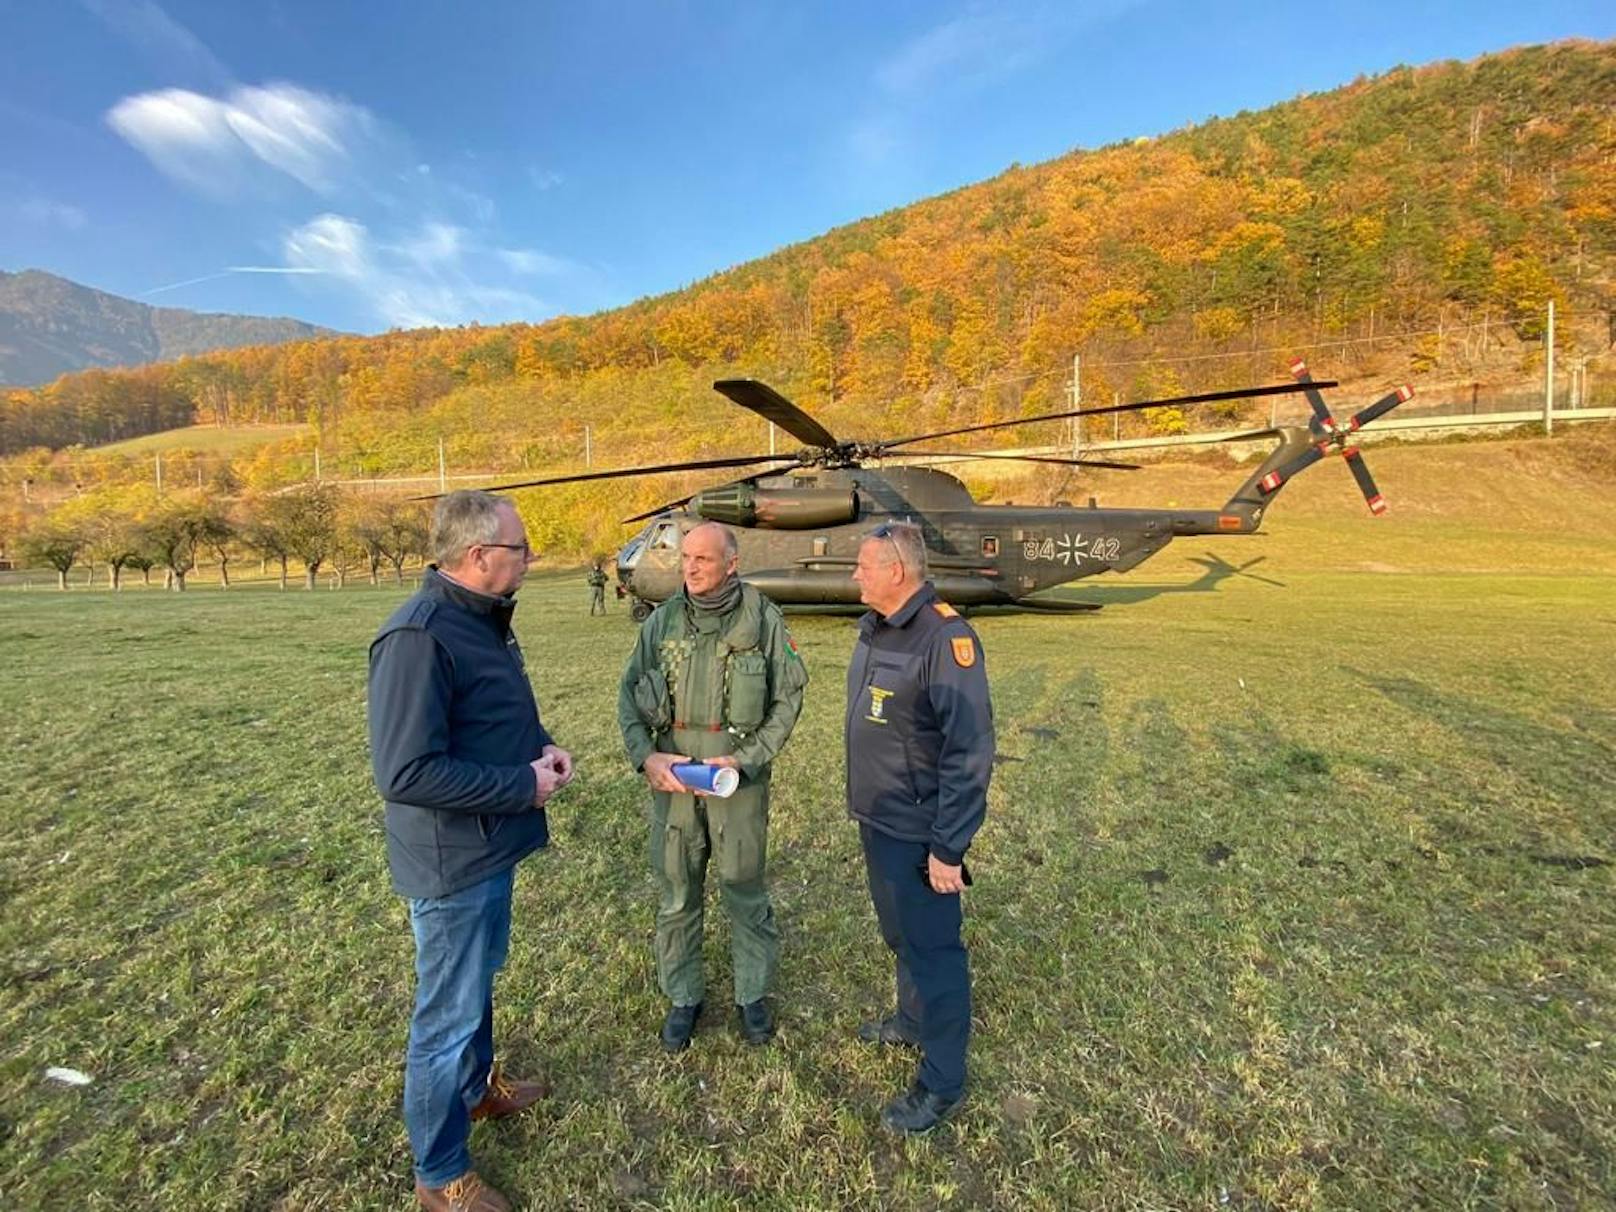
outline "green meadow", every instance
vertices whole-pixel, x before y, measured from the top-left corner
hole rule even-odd
[[[1608,500],[1568,533],[1427,510],[1414,458],[1389,450],[1375,469],[1408,509],[1374,530],[1340,467],[1265,540],[1182,542],[1133,574],[1065,591],[1106,607],[1086,616],[977,615],[994,692],[1000,757],[966,906],[977,1001],[970,1100],[955,1121],[925,1141],[888,1138],[875,1115],[912,1073],[909,1055],[860,1046],[853,1030],[891,999],[891,971],[868,905],[855,830],[843,817],[840,720],[851,620],[799,613],[791,626],[813,674],[804,717],[776,772],[770,863],[785,945],[772,1047],[742,1045],[729,1018],[727,932],[714,898],[709,919],[709,1007],[691,1051],[670,1059],[658,1049],[644,792],[623,761],[614,721],[615,682],[633,635],[623,611],[590,620],[580,574],[536,576],[522,592],[517,625],[548,725],[578,759],[579,778],[552,803],[553,846],[522,865],[510,962],[496,993],[501,1046],[513,1071],[548,1075],[554,1097],[522,1120],[476,1126],[472,1146],[484,1173],[527,1208],[1565,1208],[1607,1206],[1616,1184],[1616,542]],[[365,749],[365,645],[401,589],[304,592],[197,587],[189,593],[0,591],[0,962],[0,1203],[9,1208],[401,1209],[411,1206],[408,1152],[397,1112],[413,955],[404,912],[389,888]],[[48,1080],[50,1065],[82,1070],[86,1087]]]

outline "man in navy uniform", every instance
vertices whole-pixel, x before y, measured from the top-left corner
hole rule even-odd
[[[544,728],[511,624],[515,595],[533,558],[521,519],[509,500],[478,491],[458,491],[439,499],[431,526],[434,560],[419,589],[382,627],[370,651],[369,720],[374,779],[384,799],[388,856],[394,889],[407,899],[416,952],[417,989],[405,1063],[404,1118],[414,1158],[417,1200],[428,1212],[507,1212],[511,1204],[474,1172],[467,1146],[471,1121],[517,1114],[542,1097],[544,1086],[503,1075],[494,1063],[492,996],[494,978],[507,956],[515,864],[548,841],[545,801],[573,776],[573,761]]]
[[[862,1025],[858,1033],[866,1042],[918,1046],[923,1056],[913,1085],[881,1111],[882,1125],[903,1135],[929,1132],[958,1106],[964,1093],[971,1008],[968,962],[961,936],[961,892],[970,880],[964,857],[985,814],[994,748],[992,713],[980,642],[958,612],[939,598],[927,578],[926,551],[919,526],[893,522],[873,530],[860,546],[854,577],[871,612],[863,617],[849,669],[845,728],[849,816],[858,821],[871,894],[883,939],[895,955],[897,1006],[887,1017]]]

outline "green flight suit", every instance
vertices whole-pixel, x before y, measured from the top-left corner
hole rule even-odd
[[[643,624],[620,684],[618,715],[630,763],[638,771],[652,752],[682,753],[698,760],[734,754],[742,776],[739,788],[728,799],[653,792],[650,831],[651,862],[660,890],[655,950],[661,991],[676,1005],[693,1005],[705,999],[702,953],[705,875],[710,855],[716,855],[722,900],[731,924],[735,1003],[743,1006],[764,997],[778,962],[779,936],[764,880],[770,767],[797,721],[808,676],[776,604],[745,584],[738,604],[722,615],[695,608],[684,591],[660,605]]]

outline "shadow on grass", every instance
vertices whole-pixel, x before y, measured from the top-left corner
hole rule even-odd
[[[1065,589],[1038,596],[1044,600],[1075,606],[1085,604],[1095,606],[1137,604],[1157,597],[1215,592],[1222,583],[1232,577],[1240,576],[1274,588],[1287,588],[1285,583],[1248,571],[1265,560],[1267,556],[1259,556],[1236,565],[1211,553],[1190,560],[1206,570],[1195,580],[1179,584],[1142,584],[1126,583],[1114,586],[1085,586],[1080,590]]]
[[[1582,728],[1556,728],[1488,701],[1442,690],[1410,677],[1379,675],[1342,665],[1343,671],[1413,714],[1426,718],[1453,732],[1474,752],[1494,765],[1529,781],[1534,788],[1563,795],[1570,802],[1603,802],[1607,807],[1616,800],[1616,748],[1609,740]]]

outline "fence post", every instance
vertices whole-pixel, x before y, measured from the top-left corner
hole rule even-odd
[[[1543,422],[1546,435],[1552,434],[1554,391],[1555,323],[1555,302],[1551,298],[1548,302],[1545,336],[1546,348]]]

